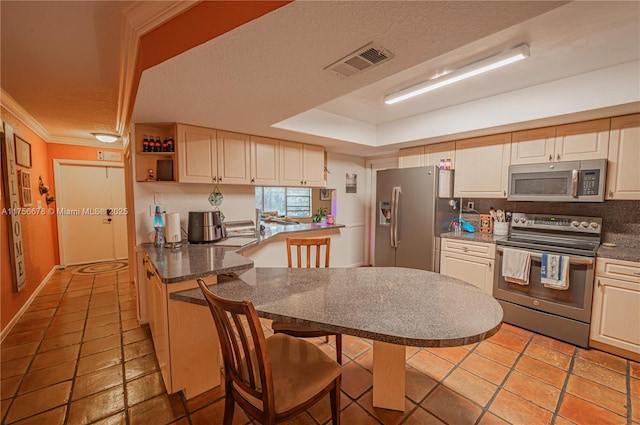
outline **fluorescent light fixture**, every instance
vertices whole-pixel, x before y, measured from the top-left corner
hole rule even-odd
[[[493,56],[455,70],[442,76],[410,86],[395,93],[385,96],[384,101],[387,104],[394,104],[462,80],[496,69],[523,59],[529,56],[529,47],[526,43]]]
[[[115,135],[107,134],[95,133],[91,133],[100,141],[106,143],[112,143],[118,140],[119,136]]]

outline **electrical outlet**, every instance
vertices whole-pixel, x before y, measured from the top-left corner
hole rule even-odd
[[[466,208],[470,210],[474,210],[475,208],[475,203],[472,201],[468,201],[467,204]]]

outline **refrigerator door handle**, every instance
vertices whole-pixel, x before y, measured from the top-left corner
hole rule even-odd
[[[392,209],[391,232],[391,243],[392,247],[397,248],[398,246],[398,216],[399,200],[401,191],[400,187],[397,186],[393,188],[392,199]]]

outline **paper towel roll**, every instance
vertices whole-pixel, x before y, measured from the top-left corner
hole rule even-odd
[[[165,238],[167,243],[176,243],[181,241],[180,213],[165,213],[165,220],[166,223],[165,228]]]

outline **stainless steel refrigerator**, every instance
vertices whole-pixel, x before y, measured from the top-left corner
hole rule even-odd
[[[453,198],[453,170],[439,169],[435,166],[382,170],[377,172],[375,248],[375,266],[391,266],[421,269],[439,272],[440,246],[439,235],[449,231],[449,223],[460,214],[458,204]]]

